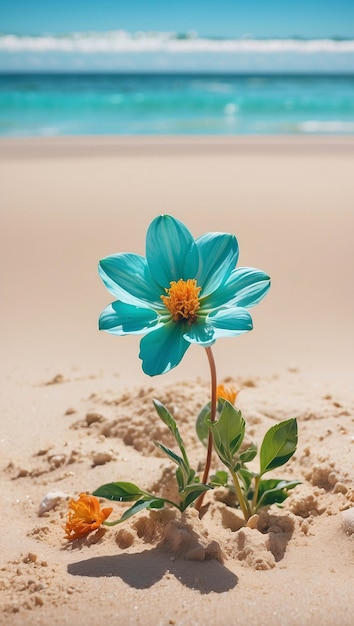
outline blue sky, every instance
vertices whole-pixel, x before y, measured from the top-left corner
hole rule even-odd
[[[34,34],[92,30],[101,31],[120,29],[131,31],[147,30],[184,32],[195,29],[202,36],[240,37],[246,34],[256,37],[280,37],[299,36],[311,38],[318,38],[338,36],[354,38],[354,0],[179,0],[175,2],[167,0],[51,0],[0,0],[0,29],[2,33]]]
[[[0,66],[0,71],[112,71],[135,72],[143,71],[280,72],[354,72],[354,42],[349,50],[339,44],[336,49],[296,50],[283,49],[249,50],[202,49],[176,49],[161,42],[152,49],[148,40],[144,44],[130,41],[127,45],[106,35],[107,31],[150,32],[170,32],[183,33],[194,31],[201,37],[214,37],[234,39],[288,38],[321,39],[337,37],[354,40],[354,0],[179,0],[175,2],[167,0],[19,0],[0,0]],[[73,39],[69,33],[88,32],[103,33],[95,40]],[[28,35],[40,37],[26,44],[18,37],[6,38],[1,34]]]

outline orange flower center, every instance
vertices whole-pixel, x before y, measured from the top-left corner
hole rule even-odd
[[[166,288],[165,291],[167,295],[162,295],[161,298],[166,307],[170,312],[174,321],[177,322],[182,320],[186,320],[192,323],[196,320],[196,314],[200,306],[199,294],[201,287],[197,286],[197,281],[194,279],[185,280],[181,279],[179,281],[170,281],[170,288]]]

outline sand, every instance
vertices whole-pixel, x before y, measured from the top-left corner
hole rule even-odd
[[[78,626],[117,621],[129,624],[236,624],[313,625],[352,624],[354,546],[353,519],[354,396],[353,391],[354,142],[352,138],[282,138],[206,139],[96,138],[0,141],[1,179],[1,413],[0,624],[59,625],[75,622]],[[254,331],[238,338],[219,340],[214,349],[219,381],[228,380],[241,390],[236,401],[248,424],[249,436],[259,443],[268,426],[293,416],[299,420],[299,446],[294,458],[275,475],[301,481],[281,509],[274,506],[261,515],[256,528],[242,528],[239,512],[226,504],[222,490],[207,497],[208,508],[201,521],[193,508],[181,516],[173,511],[141,513],[125,524],[89,535],[86,539],[68,544],[63,531],[69,499],[111,480],[131,480],[158,493],[170,493],[173,468],[153,447],[152,438],[169,441],[153,410],[152,398],[159,398],[174,412],[194,464],[202,463],[204,452],[193,433],[196,413],[209,399],[208,365],[203,349],[191,346],[178,369],[151,380],[141,372],[137,337],[118,338],[97,331],[97,315],[111,299],[97,276],[97,259],[120,250],[143,253],[147,226],[158,213],[169,213],[185,222],[196,236],[212,230],[236,233],[240,247],[240,265],[258,266],[272,276],[272,289],[253,311]],[[115,503],[112,517],[118,517],[123,507]]]

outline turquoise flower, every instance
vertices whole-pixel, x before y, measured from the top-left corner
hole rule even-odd
[[[247,309],[257,304],[266,294],[270,286],[270,277],[260,270],[251,268],[235,268],[238,258],[238,244],[235,235],[223,233],[207,233],[195,240],[185,225],[170,215],[160,215],[149,226],[146,238],[146,257],[131,253],[120,253],[102,259],[99,264],[99,273],[106,287],[117,300],[105,308],[99,317],[99,329],[116,335],[143,334],[140,344],[140,355],[143,371],[150,376],[164,373],[177,366],[192,343],[208,348],[220,337],[236,336],[252,329],[252,319]]]

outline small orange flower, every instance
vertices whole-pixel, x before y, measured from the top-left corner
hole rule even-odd
[[[217,398],[222,398],[229,401],[232,405],[234,405],[239,391],[237,390],[232,386],[225,386],[224,384],[220,384],[217,388]]]
[[[69,500],[69,509],[73,509],[68,512],[67,517],[68,517],[65,528],[66,533],[65,538],[71,541],[72,540],[80,538],[92,531],[98,529],[111,513],[113,508],[110,507],[101,509],[98,498],[84,493],[80,493],[79,500]]]

